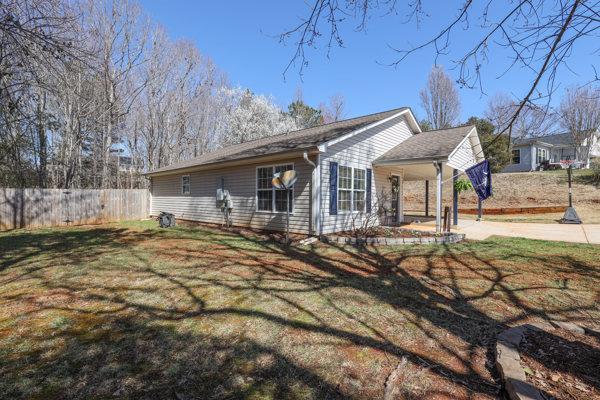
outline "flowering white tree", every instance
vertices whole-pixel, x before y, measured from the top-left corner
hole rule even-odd
[[[261,95],[252,94],[248,89],[237,88],[222,88],[220,92],[224,106],[222,110],[219,138],[219,144],[222,146],[250,141],[299,129],[293,118],[274,103],[271,98]]]

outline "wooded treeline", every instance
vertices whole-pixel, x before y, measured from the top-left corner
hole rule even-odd
[[[326,122],[341,117],[339,98],[331,98],[331,105],[318,109],[307,106],[299,95],[285,112],[271,98],[229,85],[225,74],[190,41],[170,39],[163,28],[149,19],[137,2],[126,0],[78,1],[56,0],[0,0],[0,187],[115,188],[138,188],[146,185],[142,172],[202,154],[217,147]]]

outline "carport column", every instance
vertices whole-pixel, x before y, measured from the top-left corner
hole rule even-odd
[[[458,193],[456,187],[456,183],[458,179],[458,177],[459,171],[455,169],[453,171],[453,225],[456,226],[458,225]]]
[[[442,180],[443,164],[440,162],[433,162],[436,169],[437,192],[436,195],[436,233],[441,233],[442,229]]]
[[[429,216],[429,180],[426,180],[425,183],[425,215],[426,217]]]

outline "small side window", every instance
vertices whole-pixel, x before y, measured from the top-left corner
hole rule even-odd
[[[514,149],[512,152],[512,163],[515,164],[520,164],[520,149]]]
[[[190,176],[188,175],[184,175],[183,177],[182,175],[181,186],[181,191],[183,195],[189,195],[190,193]]]

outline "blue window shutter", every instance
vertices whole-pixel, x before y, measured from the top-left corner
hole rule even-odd
[[[366,210],[369,214],[370,213],[372,208],[371,190],[372,186],[372,170],[367,168],[366,173]]]
[[[338,162],[330,162],[330,190],[329,207],[330,215],[337,215],[337,192],[338,170]]]

